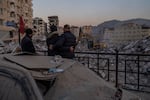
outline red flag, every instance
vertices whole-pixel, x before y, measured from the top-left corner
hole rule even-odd
[[[19,23],[19,33],[25,34],[24,33],[24,28],[25,26],[22,16],[20,16]]]

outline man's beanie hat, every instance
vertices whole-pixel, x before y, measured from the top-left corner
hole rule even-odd
[[[27,35],[34,33],[33,32],[31,28],[27,28],[25,31]]]

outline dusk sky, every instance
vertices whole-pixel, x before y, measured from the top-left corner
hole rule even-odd
[[[48,22],[48,16],[50,16],[57,15],[59,18],[59,22],[60,26],[67,24],[79,26],[88,25],[92,25],[96,26],[99,24],[104,22],[105,21],[116,19],[119,20],[125,20],[135,18],[143,18],[150,19],[150,0],[33,0],[33,17],[39,17],[44,19],[44,21]]]

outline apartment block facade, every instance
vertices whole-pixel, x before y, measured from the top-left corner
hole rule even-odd
[[[47,29],[47,25],[46,24],[42,18],[37,17],[33,19],[33,27],[34,33],[38,35],[42,35],[46,33]]]
[[[19,17],[22,16],[24,20],[25,26],[26,27],[31,27],[32,29],[32,22],[33,12],[32,5],[33,7],[32,0],[0,0],[0,29],[1,33],[8,31],[17,31],[17,27],[19,27]]]
[[[84,34],[88,34],[91,35],[92,34],[92,30],[93,26],[89,25],[90,26],[83,26],[81,27],[82,31]]]
[[[133,41],[135,41],[143,38],[150,35],[150,27],[142,25],[140,25],[133,23],[126,23],[124,24],[116,26],[118,27],[112,28],[111,29],[109,28],[105,29],[104,35],[104,39],[105,43],[107,43],[109,45],[116,45],[126,43]]]
[[[51,31],[50,28],[53,24],[54,25],[58,27],[57,28],[59,27],[59,21],[58,16],[48,16],[48,20],[49,22],[48,21],[49,27],[48,25],[49,31]]]
[[[79,33],[80,29],[78,26],[71,26],[71,31],[76,37],[77,39],[79,37]]]

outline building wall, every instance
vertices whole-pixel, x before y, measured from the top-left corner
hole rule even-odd
[[[89,26],[84,26],[81,28],[83,33],[88,34],[92,34],[92,26],[91,25]]]
[[[146,28],[141,25],[140,25],[133,23],[127,23],[120,25],[114,28],[114,30],[106,29],[104,34],[104,38],[105,42],[109,42],[107,43],[115,45],[126,43],[133,41],[134,41],[144,38],[146,36],[150,35],[150,28],[146,27],[148,28]]]
[[[71,26],[71,31],[76,37],[77,39],[79,36],[79,27],[75,26]]]
[[[45,26],[46,28],[44,20],[41,18],[36,17],[36,18],[33,19],[33,27],[34,33],[40,35],[45,34],[46,30],[44,29],[46,29]]]
[[[49,32],[50,30],[51,32],[50,27],[53,25],[57,26],[58,29],[59,26],[59,21],[58,16],[49,16],[48,19],[49,23],[48,21],[49,25]]]
[[[12,22],[18,25],[20,24],[18,24],[19,22],[19,16],[22,16],[24,20],[26,28],[27,27],[32,27],[32,22],[33,12],[32,5],[33,7],[32,0],[0,0],[0,14],[1,12],[0,17],[0,27],[5,26],[7,27],[6,23],[8,22]],[[0,28],[1,31],[3,29],[1,28]],[[9,29],[8,31],[10,31]]]
[[[112,29],[108,28],[106,28],[104,34],[104,42],[107,46],[111,44],[113,40],[112,37],[114,36],[112,36],[114,33],[114,29],[110,28]]]

